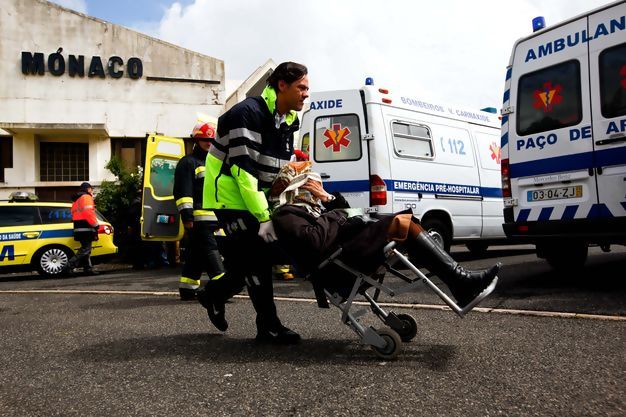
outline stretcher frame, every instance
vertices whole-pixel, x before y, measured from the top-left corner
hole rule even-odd
[[[348,298],[343,297],[324,288],[323,292],[326,299],[341,311],[341,321],[353,330],[359,337],[362,343],[370,346],[378,356],[384,359],[394,359],[401,349],[401,343],[410,341],[417,333],[417,322],[408,314],[397,315],[393,312],[386,312],[377,301],[382,292],[392,297],[409,292],[424,284],[438,295],[449,308],[462,318],[494,291],[498,280],[496,275],[488,287],[463,308],[458,305],[423,273],[404,255],[397,248],[397,242],[393,241],[384,246],[385,261],[375,272],[370,275],[365,274],[351,267],[340,259],[343,249],[339,248],[317,266],[318,271],[332,263],[353,275],[355,280]],[[377,329],[362,324],[359,319],[367,313],[367,307],[353,312],[355,297],[361,295],[369,302],[371,311],[388,327]],[[404,286],[392,287],[384,283],[384,279],[387,272],[405,282]],[[409,269],[416,276],[412,277],[393,267],[399,262]],[[369,293],[373,288],[374,294]]]

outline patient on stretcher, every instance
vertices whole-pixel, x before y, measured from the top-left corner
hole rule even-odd
[[[439,277],[447,286],[461,308],[469,304],[494,281],[501,264],[497,264],[485,270],[471,271],[460,265],[434,241],[410,212],[404,212],[373,219],[364,215],[350,216],[349,206],[340,194],[330,194],[324,190],[320,176],[311,170],[311,162],[291,162],[282,168],[270,191],[269,201],[275,204],[272,220],[281,245],[293,256],[297,266],[307,273],[313,271],[321,261],[340,245],[344,250],[341,256],[355,268],[365,273],[373,272],[384,260],[383,247],[391,241],[399,242],[413,259]]]

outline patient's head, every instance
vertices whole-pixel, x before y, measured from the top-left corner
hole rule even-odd
[[[291,162],[282,167],[271,187],[268,200],[275,205],[275,208],[286,204],[297,205],[304,207],[313,214],[318,215],[322,212],[321,199],[324,199],[329,194],[324,191],[320,175],[311,170],[312,165],[310,161],[301,161],[299,162]]]

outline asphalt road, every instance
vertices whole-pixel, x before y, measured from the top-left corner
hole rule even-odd
[[[480,306],[485,308],[460,319],[449,311],[433,309],[443,304],[426,289],[386,301],[422,306],[418,308],[391,308],[415,316],[419,331],[415,340],[404,345],[396,361],[382,362],[339,319],[338,309],[317,309],[308,282],[276,282],[277,306],[284,323],[301,333],[304,342],[292,347],[260,346],[254,343],[254,313],[248,298],[241,297],[228,304],[229,331],[221,333],[212,328],[199,304],[178,302],[176,295],[177,269],[137,272],[110,270],[104,276],[49,280],[30,274],[0,276],[0,416],[237,415],[326,415],[521,416],[626,416],[626,309],[625,250],[604,254],[595,248],[586,267],[573,276],[559,276],[525,248],[502,248],[479,260],[456,247],[455,257],[467,265],[478,268],[499,260],[505,263],[495,295]],[[380,327],[378,320],[368,318],[365,322]]]

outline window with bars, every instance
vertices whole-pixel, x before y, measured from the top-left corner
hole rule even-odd
[[[89,166],[88,143],[47,142],[40,142],[40,181],[89,181]]]

